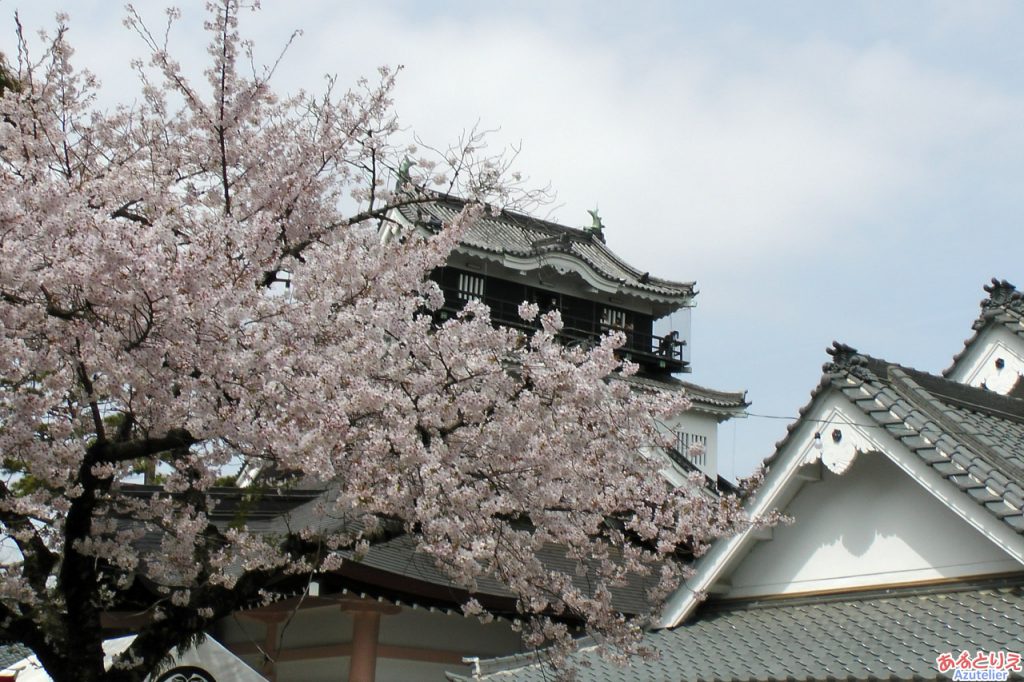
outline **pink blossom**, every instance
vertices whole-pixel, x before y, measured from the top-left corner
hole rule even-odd
[[[15,542],[24,561],[0,567],[0,631],[30,643],[58,679],[68,669],[85,679],[101,679],[100,615],[151,588],[153,625],[144,625],[124,660],[149,671],[167,650],[242,605],[268,597],[267,577],[336,569],[346,549],[358,551],[405,532],[457,583],[472,591],[481,577],[497,578],[516,595],[529,644],[557,643],[556,659],[570,647],[569,630],[551,614],[574,616],[610,645],[636,652],[643,620],[626,620],[611,606],[611,590],[629,575],[654,575],[653,599],[671,590],[683,569],[674,558],[680,546],[696,551],[740,520],[737,504],[669,485],[659,474],[660,462],[637,453],[659,440],[655,419],[684,410],[686,403],[607,378],[636,369],[615,357],[624,336],[612,334],[590,350],[560,345],[561,314],[547,312],[533,337],[493,325],[482,303],[439,326],[431,314],[444,301],[429,278],[486,208],[535,197],[508,177],[508,160],[491,156],[477,131],[417,165],[468,202],[467,209],[430,240],[407,233],[383,243],[377,231],[392,220],[396,205],[430,202],[432,195],[413,186],[396,189],[390,172],[410,150],[393,139],[400,126],[391,105],[396,72],[387,68],[344,94],[331,89],[320,97],[275,95],[264,78],[247,75],[235,1],[227,0],[211,9],[207,84],[197,85],[129,7],[129,22],[150,46],[150,57],[135,105],[106,112],[92,110],[93,80],[72,68],[63,25],[51,36],[40,59],[15,73],[21,88],[0,98],[0,423],[0,540]],[[255,531],[243,516],[230,524],[213,522],[215,480],[240,462],[269,491],[297,480],[326,490],[311,526],[280,519],[273,533]],[[559,547],[592,582],[588,588],[538,559],[542,548]],[[131,491],[139,465],[162,477],[159,493]],[[523,304],[521,317],[537,319],[537,305]],[[486,618],[482,605],[470,600],[465,611]],[[154,625],[163,617],[176,620],[173,629]]]

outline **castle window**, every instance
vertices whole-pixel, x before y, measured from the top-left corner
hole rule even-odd
[[[600,323],[603,330],[614,329],[623,330],[627,328],[627,314],[625,311],[609,307],[603,307],[602,310]]]
[[[682,431],[677,432],[677,451],[693,464],[699,467],[705,467],[707,459],[707,443],[708,439],[706,435],[695,434]]]
[[[467,273],[460,272],[458,278],[458,298],[462,301],[483,301],[484,291],[484,277]]]

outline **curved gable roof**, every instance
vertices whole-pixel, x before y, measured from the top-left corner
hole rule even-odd
[[[681,305],[687,303],[695,294],[695,282],[678,282],[655,277],[626,263],[611,251],[604,242],[590,231],[568,227],[513,211],[503,210],[495,214],[487,213],[471,226],[462,241],[463,246],[494,256],[508,256],[541,261],[546,257],[561,256],[577,264],[578,270],[588,270],[609,284],[630,289],[637,294],[676,302]],[[434,232],[455,218],[466,205],[465,200],[439,194],[434,200],[405,205],[397,209],[406,222]]]

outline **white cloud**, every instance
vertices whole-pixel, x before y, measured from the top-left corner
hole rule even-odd
[[[323,72],[338,73],[343,84],[383,63],[405,63],[396,101],[403,121],[440,145],[480,119],[484,126],[500,126],[499,141],[524,144],[518,167],[541,185],[549,181],[560,194],[555,217],[570,225],[587,223],[586,209],[599,203],[612,247],[636,265],[663,277],[698,280],[702,288],[693,344],[699,381],[728,388],[744,385],[767,410],[794,410],[806,397],[828,338],[879,344],[866,349],[911,364],[951,356],[966,333],[980,286],[988,276],[1013,277],[1022,246],[1019,223],[1023,102],[1016,41],[1021,17],[1012,2],[857,6],[840,13],[851,25],[830,24],[818,11],[807,26],[754,26],[739,11],[703,12],[697,29],[678,23],[674,3],[642,5],[616,25],[616,11],[588,3],[552,3],[524,11],[519,2],[486,9],[482,0],[454,13],[423,3],[359,5],[321,1],[266,3],[261,15],[245,18],[265,59],[272,59],[293,28],[305,29],[279,72],[280,89],[319,88]],[[135,91],[124,64],[142,49],[105,3],[91,0],[73,19],[80,52],[118,96]],[[183,24],[175,42],[185,64],[199,64],[206,53],[200,32]],[[955,320],[915,327],[908,320],[928,320],[954,297],[967,301]],[[57,2],[15,0],[15,8],[47,20]],[[194,26],[202,11],[190,1],[185,18]],[[763,444],[747,455],[765,456],[769,448]]]
[[[538,182],[551,181],[565,206],[555,216],[567,223],[585,223],[584,209],[600,203],[614,246],[666,276],[689,277],[681,268],[699,252],[703,263],[721,262],[723,267],[799,253],[910,196],[925,194],[967,149],[976,148],[1020,119],[1021,101],[960,76],[930,69],[895,46],[880,42],[858,49],[821,39],[790,44],[733,30],[697,45],[644,45],[636,39],[609,42],[574,28],[569,21],[541,25],[514,18],[501,21],[440,19],[414,20],[382,10],[367,10],[323,22],[301,40],[299,64],[344,65],[364,72],[382,60],[407,63],[398,94],[400,112],[428,139],[450,138],[479,118],[485,126],[501,126],[500,140],[525,143],[520,166]],[[744,58],[733,63],[721,55],[743,49]]]
[[[448,141],[479,119],[485,127],[500,127],[499,141],[524,144],[519,167],[541,185],[550,180],[564,206],[555,216],[568,223],[585,223],[584,208],[600,204],[614,244],[637,260],[650,244],[658,244],[652,269],[673,268],[664,275],[686,278],[677,268],[698,252],[706,262],[731,260],[731,266],[798,252],[912,194],[926,193],[965,151],[1013,129],[1022,112],[1021,101],[960,76],[933,71],[893,45],[878,41],[858,50],[820,37],[791,44],[732,25],[699,41],[665,43],[663,27],[652,27],[649,44],[635,33],[614,41],[585,31],[570,11],[541,24],[521,15],[489,21],[484,14],[468,18],[417,16],[381,8],[349,7],[340,12],[334,3],[309,2],[298,5],[269,3],[260,15],[243,17],[243,27],[254,29],[262,57],[271,60],[293,27],[306,30],[286,58],[278,80],[280,88],[319,87],[323,72],[338,72],[345,83],[385,62],[406,64],[397,97],[401,116],[427,139]],[[83,55],[121,94],[127,55],[141,52],[140,41],[113,23],[110,9],[99,12],[75,33]],[[191,5],[174,41],[186,64],[200,64],[205,54],[196,24],[200,12]]]

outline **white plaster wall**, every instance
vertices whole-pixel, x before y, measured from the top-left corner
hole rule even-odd
[[[1013,333],[1002,325],[987,327],[957,362],[949,376],[954,381],[976,387],[984,385],[991,390],[1005,394],[1013,387],[1019,376],[1024,375],[1024,338]],[[1000,369],[996,367],[996,359],[1002,359],[1004,366]]]
[[[786,507],[785,513],[794,519],[792,525],[775,527],[771,540],[757,543],[732,573],[725,598],[748,597],[880,586],[1021,570],[1022,566],[920,487],[887,458],[878,452],[860,453],[846,472],[840,476],[824,468],[821,481],[805,483]]]

